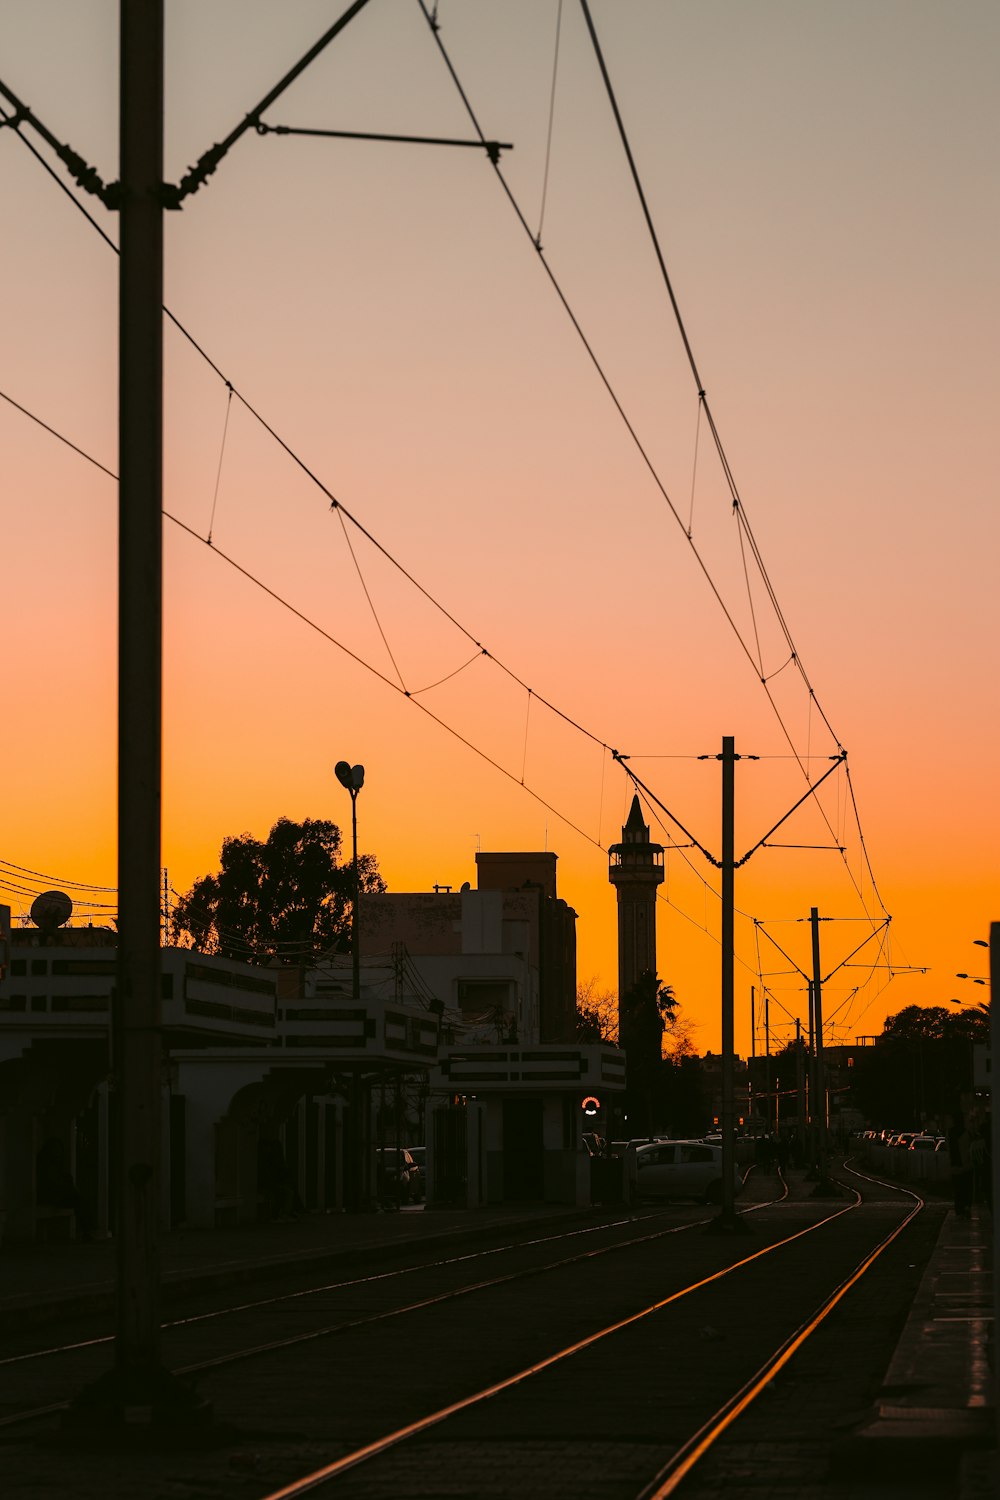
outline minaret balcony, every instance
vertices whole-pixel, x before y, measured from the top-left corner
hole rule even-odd
[[[613,883],[627,883],[631,881],[661,883],[664,878],[664,852],[662,847],[657,845],[629,845],[613,845],[609,851],[609,880]]]

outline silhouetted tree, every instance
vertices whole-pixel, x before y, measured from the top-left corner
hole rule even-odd
[[[973,1086],[972,1044],[989,1040],[989,1006],[970,1006],[954,1012],[940,1006],[922,1007],[911,1004],[887,1019],[875,1045],[859,1049],[856,1060],[854,1087],[862,1113],[873,1123],[913,1129],[925,1119],[953,1112],[961,1095]]]
[[[923,1007],[913,1004],[887,1018],[883,1028],[882,1038],[949,1040],[954,1038],[986,1042],[989,1038],[989,1008],[987,1004],[965,1007],[953,1012],[942,1006]]]
[[[681,1138],[701,1135],[709,1128],[711,1121],[710,1100],[700,1056],[683,1052],[675,1057],[665,1059],[661,1068],[658,1107],[658,1123],[668,1127]]]
[[[171,923],[173,936],[204,951],[248,962],[279,961],[290,964],[307,962],[323,954],[349,948],[354,885],[352,860],[341,863],[341,830],[331,821],[306,819],[299,824],[284,817],[277,821],[264,842],[247,833],[223,840],[218,874],[202,876],[176,904]],[[359,855],[359,881],[362,894],[386,890],[374,855]]]
[[[632,1135],[647,1135],[653,1127],[654,1118],[663,1103],[659,1098],[663,1075],[663,1037],[665,1029],[674,1023],[677,1001],[671,986],[662,983],[655,974],[645,971],[622,998],[620,1009],[620,1042],[627,1054],[627,1094]]]
[[[596,976],[578,983],[576,998],[576,1038],[580,1043],[599,1042],[618,1043],[617,996],[614,990],[607,989],[599,990]]]

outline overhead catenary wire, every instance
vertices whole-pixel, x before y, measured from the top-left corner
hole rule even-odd
[[[646,467],[682,532],[711,590],[764,689],[765,695],[785,738],[809,781],[807,770],[765,676],[762,663],[758,662],[735,620],[656,469],[543,251],[535,241],[525,216],[497,161],[491,161],[492,169],[526,235],[530,239],[549,280]],[[800,658],[740,500],[738,489],[704,390],[693,353],[673,291],[638,176],[634,175],[681,334],[712,436],[733,500],[734,510],[742,526],[781,631],[811,698],[816,698]],[[447,69],[477,134],[485,144],[486,137],[441,37],[439,27],[431,23],[425,0],[417,0]],[[628,158],[635,166],[595,33],[584,5]],[[816,707],[837,749],[844,748],[818,702]],[[817,802],[821,815],[827,823],[832,838],[837,838],[821,804]],[[862,905],[863,893],[854,881]],[[846,866],[852,882],[854,873]]]
[[[532,690],[528,689],[525,683],[515,674],[511,672],[509,668],[506,668],[502,662],[500,662],[490,653],[484,648],[481,648],[482,654],[489,655],[494,662],[504,671],[508,673],[512,678],[515,681],[528,693],[529,697],[529,706],[530,704],[530,696],[538,696],[541,702],[553,712],[570,724],[576,729],[585,734],[595,742],[601,745],[602,751],[606,751],[612,754],[615,754],[615,752],[611,751],[611,747],[594,735],[584,728],[572,718],[559,709],[553,704],[537,694],[532,694]],[[239,398],[247,408],[254,415],[256,419],[262,423],[262,424],[281,445],[293,458],[295,462],[299,463],[306,471],[315,482],[320,485],[320,487],[325,493],[329,495],[329,491],[322,485],[316,476],[311,473],[298,457],[298,456],[294,454],[288,445],[284,443],[262,418],[249,404],[241,395]],[[381,547],[381,544],[377,543],[375,540],[360,524],[341,504],[341,503],[332,496],[330,496],[331,501],[331,505],[336,507],[340,511],[344,513],[341,515],[341,519],[342,525],[344,515],[353,522],[351,523],[355,525],[361,530],[363,534],[367,536],[372,543],[380,549],[393,563],[393,565],[399,567],[400,565],[386,552],[384,548]],[[187,330],[182,328],[181,326],[173,316],[174,315],[168,313],[168,315],[185,337],[189,339],[189,340],[202,356],[207,359],[209,363],[219,376],[223,379],[222,372],[214,364],[200,347],[195,340],[193,340]],[[421,587],[412,576],[407,573],[405,569],[400,570],[403,571],[409,579],[411,583],[421,591],[437,608],[441,608],[437,600],[433,599],[431,595],[427,593],[427,591],[422,589]],[[464,629],[455,618],[449,615],[448,617],[457,628],[464,630]],[[465,670],[466,666],[471,665],[471,662],[477,658],[471,658],[470,662],[464,663],[462,667],[456,669],[456,673],[459,671]],[[857,808],[855,802],[854,806],[855,818],[858,824],[859,832],[860,834],[860,822],[857,816]],[[562,817],[564,816],[555,809],[556,808],[551,807],[551,804],[545,803],[544,805],[548,806],[558,816]],[[475,640],[475,637],[466,631],[463,633],[467,634],[470,640]],[[72,193],[68,193],[72,201],[77,202]],[[105,235],[104,237],[109,244],[114,243]],[[750,544],[752,548],[756,546],[752,542],[752,537],[750,540]],[[864,850],[865,858],[867,864],[867,850]],[[598,843],[598,847],[602,847],[599,840],[593,841]],[[105,468],[103,471],[110,474],[111,471]],[[424,10],[425,16],[427,13],[426,8],[422,6]],[[795,659],[795,655],[793,651],[793,656],[789,660]],[[231,400],[232,389],[230,386],[230,398]],[[873,880],[873,889],[876,889],[877,894],[877,889],[875,886]],[[103,465],[98,464],[98,467],[104,468]],[[429,691],[429,689],[423,689],[419,691]],[[233,560],[226,558],[227,561],[233,562]],[[479,754],[478,748],[473,746],[472,748],[476,749]],[[701,398],[699,398],[699,407],[701,403]],[[447,678],[441,679],[439,680],[443,681],[447,680]],[[92,462],[98,462],[95,460],[89,460]],[[169,518],[173,520],[177,518],[171,517]],[[721,602],[721,596],[716,595],[720,598],[720,604]],[[206,539],[198,537],[203,541]],[[91,222],[94,223],[95,222],[91,218]],[[192,530],[192,535],[196,534]],[[260,581],[255,579],[255,583]],[[238,566],[237,564],[233,563],[234,566]],[[447,614],[447,611],[442,611],[446,614]],[[335,644],[340,644],[339,642],[335,642]],[[571,826],[576,826],[575,824],[571,824]],[[228,406],[227,408],[227,416],[228,414]],[[363,665],[367,666],[367,662]],[[494,761],[490,763],[496,764]],[[91,216],[87,215],[88,219]],[[450,729],[450,726],[444,726],[447,727]],[[90,455],[83,455],[88,457]],[[248,577],[252,575],[247,574]],[[386,642],[387,646],[388,648],[388,642]],[[832,734],[832,729],[830,730],[831,734]],[[870,864],[868,867],[870,871]],[[530,792],[530,788],[525,788],[528,789]],[[71,444],[70,446],[76,446]],[[82,451],[81,449],[76,451]],[[437,717],[432,715],[431,717]],[[463,738],[460,735],[459,738]],[[469,743],[467,740],[465,743]],[[863,844],[863,838],[862,840],[862,846]],[[454,674],[448,674],[451,675],[456,675]],[[830,728],[829,724],[827,727]],[[724,609],[726,607],[723,605]],[[490,757],[485,757],[488,759]],[[578,829],[577,831],[582,831]],[[878,899],[881,900],[881,897]],[[56,180],[58,181],[58,177]],[[749,655],[749,651],[747,654]],[[345,532],[346,534],[346,527]],[[587,837],[586,835],[583,836]],[[391,650],[390,653],[391,656]]]
[[[629,422],[627,417],[607,379],[602,368],[596,358],[594,352],[583,334],[583,331],[564,296],[551,270],[544,261],[544,256],[542,258],[550,278],[573,323],[581,337],[587,350],[590,355],[601,378],[607,387],[608,391],[633,437],[655,480],[663,493],[664,497],[667,501],[679,524],[681,524],[679,515],[672,503],[656,472],[638,440],[637,435]],[[425,5],[422,0],[417,0],[425,17],[431,24],[431,29],[434,34],[440,48],[449,70],[467,110],[483,143],[486,144],[485,137],[480,127],[470,104],[446,52],[437,33],[439,29],[437,25],[436,17],[429,16]],[[247,408],[272,436],[304,470],[330,498],[332,504],[336,506],[340,503],[336,499],[307,467],[298,456],[294,454],[290,447],[284,442],[270,426],[240,394],[241,393],[235,392],[247,407]],[[748,648],[742,638],[741,634],[716,587],[701,558],[696,549],[694,549],[704,573],[710,584],[711,588],[724,612],[732,625],[748,659],[753,663],[753,658]],[[164,309],[167,315],[179,330],[192,344],[196,349],[215,371],[221,379],[226,380],[222,372],[185,328],[180,323],[168,309]],[[268,98],[270,100],[295,76],[305,66],[307,61],[319,50],[321,45],[325,45],[325,41],[329,39],[334,33],[333,29],[313,50],[313,52],[307,55],[300,65],[283,79],[282,83],[276,91],[272,91]],[[510,190],[499,169],[497,161],[493,160],[492,162],[494,169],[497,173],[498,177],[501,182],[508,197],[512,204],[523,227],[530,237],[530,231],[528,228],[527,223]],[[55,178],[59,181],[58,177],[52,171],[30,144],[23,136],[20,131],[19,126],[20,122],[16,119],[12,120],[4,114],[3,117],[6,123],[13,123],[15,128],[15,132],[29,147],[38,158],[46,167]],[[794,745],[779,712],[771,694],[769,692],[767,695],[774,711],[793,750],[795,749]],[[79,202],[72,193],[65,189],[65,184],[59,183],[63,186],[71,200],[78,206],[92,224],[97,228],[96,222],[83,206]],[[405,570],[402,570],[414,585],[420,589],[437,608],[443,608],[440,604],[429,595]],[[554,712],[558,714],[576,727],[581,728],[580,726],[550,703],[545,704]],[[364,529],[349,512],[345,512],[354,523],[362,530],[365,535],[368,535],[373,544],[380,547],[380,550],[385,551]],[[238,129],[237,134],[241,133],[254,118],[254,114],[248,115],[242,126]],[[454,618],[447,611],[443,611],[456,627],[464,630]],[[107,242],[114,248],[113,243],[107,235],[100,231]],[[776,597],[772,599],[780,619],[780,609],[778,609]],[[393,562],[394,566],[401,566],[387,553],[384,554]],[[728,470],[728,465],[725,460],[720,447],[720,455]],[[692,365],[697,377],[697,370],[693,363],[693,355],[691,355]],[[351,7],[351,15],[353,12],[360,7]],[[756,553],[756,545],[751,538],[751,542]],[[225,145],[227,149],[230,142],[228,139]],[[702,394],[700,387],[700,378],[698,381],[700,394]],[[711,414],[707,411],[706,413],[711,421]],[[263,104],[257,109],[263,108]],[[475,639],[470,635],[469,639]],[[520,686],[526,686],[522,682]],[[833,733],[832,727],[829,732]],[[664,275],[666,269],[664,265]],[[831,828],[831,834],[834,832]],[[789,641],[792,639],[788,636]],[[543,698],[541,701],[546,702]],[[583,732],[588,733],[585,729]],[[4,113],[1,110],[0,114]],[[212,148],[214,150],[219,148]]]
[[[243,395],[231,384],[218,366],[190,333],[166,307],[165,314],[178,330],[182,334],[246,408],[280,446],[330,500],[331,506],[341,511],[415,588],[459,630],[480,647],[484,654],[493,656],[475,637],[390,554],[325,485]],[[618,399],[568,303],[554,275],[544,257],[540,255],[548,275],[614,403],[639,449],[652,475],[677,520],[681,524],[679,515],[642,446]],[[106,242],[113,248],[117,249],[112,240],[100,228],[86,209],[66,187],[30,143],[23,137],[16,125],[14,133],[18,135],[64,190],[92,225],[97,228]],[[698,552],[697,548],[693,548],[702,569],[719,603],[736,634],[748,659],[753,664],[753,657]],[[455,71],[437,33],[437,28],[432,26],[439,47],[465,106],[481,138],[485,141],[482,131]],[[544,705],[566,722],[610,751],[611,747],[587,730],[574,719],[541,695],[535,694]],[[492,165],[525,231],[530,235],[527,223],[495,160]],[[765,683],[765,692],[786,738],[797,759],[802,763],[801,758],[773,698]],[[496,658],[491,657],[516,683],[527,691],[527,684],[515,673]],[[845,860],[845,864],[864,907],[863,894]],[[427,12],[423,0],[417,0],[426,18]],[[855,802],[854,811],[860,834],[860,822]],[[832,737],[840,745],[830,726],[826,723]],[[751,537],[751,543],[756,553],[756,544]],[[821,815],[826,818],[825,812],[820,804]],[[791,638],[786,629],[786,636],[791,645]],[[874,880],[871,885],[878,895]],[[834,830],[830,828],[831,836],[836,837]],[[772,602],[778,610],[776,597]],[[706,414],[711,421],[711,415],[706,408]],[[0,116],[5,113],[0,108]],[[793,658],[796,659],[793,645]],[[801,664],[797,663],[801,672]]]
[[[588,834],[563,812],[518,778],[515,774],[420,702],[413,694],[398,685],[272,588],[215,544],[211,544],[196,529],[165,509],[164,517],[207,548],[234,570],[385,685],[409,700],[423,713],[499,772],[517,785],[521,785],[529,795],[590,843],[603,850],[605,846],[599,840]],[[579,732],[609,752],[611,748],[539,695],[535,694],[536,698]],[[528,691],[525,684],[483,647],[476,657],[485,656]],[[65,441],[55,429],[48,428],[56,438]],[[83,457],[96,464],[96,460],[80,450]],[[118,477],[110,471],[106,471],[112,479]]]
[[[227,391],[227,397],[222,436],[207,538],[208,544],[211,546],[218,499],[233,396],[233,389],[230,383],[226,381]]]
[[[262,589],[272,598],[287,608],[301,620],[316,630],[329,641],[343,651],[357,663],[373,674],[388,686],[403,693],[405,697],[413,699],[412,693],[400,688],[388,678],[369,663],[360,657],[293,606],[246,569],[217,547],[212,546],[211,550],[218,556],[227,562],[246,578]],[[433,719],[450,733],[456,736],[460,741],[495,768],[519,784],[526,791],[576,832],[601,850],[606,849],[599,837],[595,838],[587,833],[552,804],[542,798],[522,779],[518,780],[514,775],[466,738],[460,734],[438,716],[430,714]],[[621,755],[600,742],[602,746],[602,752],[605,751],[627,771],[627,778],[637,790],[641,791],[644,801],[648,801],[651,807],[662,808],[667,817],[676,822],[672,815],[659,800],[631,770],[625,763],[630,758]],[[719,941],[705,923],[700,923],[664,893],[658,892],[658,899],[662,900],[667,906],[700,931],[704,933],[715,941]],[[207,538],[203,537],[195,530],[165,510],[165,516],[192,536],[206,545],[210,545]],[[693,836],[689,847],[698,847],[712,863],[718,865],[718,863]],[[684,853],[684,847],[671,840],[671,847],[680,852],[690,867],[694,872],[694,866]],[[711,884],[698,875],[703,882],[706,893],[711,893],[717,899],[721,899],[718,893]],[[751,964],[744,960],[741,955],[735,954],[737,962],[751,973],[756,972]],[[39,424],[61,441],[66,441],[57,430],[44,423]],[[84,450],[76,448],[74,444],[68,444],[83,457],[93,463],[97,463]],[[234,933],[225,936],[226,941],[232,945],[236,936]],[[242,949],[249,955],[255,951],[241,943]],[[463,665],[468,666],[472,661],[477,660],[480,654],[490,655],[484,651]],[[654,817],[657,823],[665,828],[657,812]],[[737,913],[750,920],[749,913],[743,912]],[[18,407],[28,416],[33,415],[25,409]],[[104,470],[110,477],[115,478],[111,471]],[[676,824],[686,833],[681,824]],[[839,762],[842,757],[833,758]],[[97,464],[96,466],[103,469],[103,465]],[[175,897],[180,894],[174,891]],[[871,920],[868,916],[863,920]],[[831,770],[836,769],[835,765]]]
[[[731,497],[737,519],[752,622],[758,650],[759,673],[766,695],[791,747],[795,751],[794,743],[767,683],[770,679],[764,670],[751,587],[743,548],[744,536],[750,548],[779,626],[790,649],[791,656],[808,691],[810,712],[813,704],[839,750],[843,746],[817,699],[813,687],[803,666],[751,527],[712,412],[660,245],[659,240],[589,8],[588,0],[579,0],[643,214],[697,389],[699,402],[704,411]],[[818,804],[832,836],[837,837],[823,808]],[[803,764],[801,768],[808,782],[808,772]],[[748,657],[750,651],[740,637]]]
[[[536,248],[542,250],[542,233],[547,197],[552,144],[560,45],[563,0],[557,0],[555,38],[549,108],[549,113],[538,228],[535,238]]]
[[[96,884],[79,881],[65,877],[49,874],[18,865],[11,861],[0,859],[0,870],[6,870],[15,872],[19,875],[32,877],[51,886],[67,887],[87,892],[117,894],[117,887]]]

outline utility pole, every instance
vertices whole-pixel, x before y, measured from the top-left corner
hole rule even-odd
[[[800,1018],[796,1018],[796,1076],[797,1098],[798,1132],[799,1151],[804,1158],[805,1152],[805,1071]]]
[[[722,857],[717,861],[656,797],[652,797],[676,825],[721,872],[721,959],[722,1107],[722,1213],[711,1225],[713,1231],[735,1229],[746,1230],[745,1221],[736,1217],[734,1205],[735,1146],[734,1137],[734,1021],[733,1013],[734,929],[734,879],[736,866],[747,862],[818,788],[843,762],[846,752],[831,758],[834,764],[737,862],[734,849],[735,761],[744,757],[736,756],[733,737],[726,735],[723,739],[722,753],[713,757],[722,763]],[[651,795],[650,791],[630,769],[626,768],[633,783]],[[769,1056],[769,1016],[766,1008],[766,1045]],[[613,752],[616,758],[624,763],[627,758]]]
[[[163,0],[121,0],[120,116],[119,441],[119,736],[118,745],[119,947],[114,1019],[114,1070],[118,1109],[116,1238],[118,1255],[116,1363],[123,1384],[136,1382],[135,1405],[150,1405],[149,1383],[159,1370],[159,1226],[161,1038],[160,928],[159,911],[161,784],[162,508],[163,97]]]
[[[724,1232],[744,1227],[735,1214],[734,1063],[734,950],[735,802],[735,761],[734,738],[726,735],[723,739],[720,760],[722,764],[721,949],[722,960],[721,981],[722,1111],[722,1213],[713,1225]]]
[[[827,1170],[826,1143],[826,1099],[825,1070],[823,1052],[822,985],[820,962],[819,919],[818,908],[812,907],[810,914],[812,937],[812,959],[813,969],[812,994],[815,1034],[815,1077],[816,1099],[814,1107],[818,1112],[817,1135],[817,1164],[820,1192],[830,1188]]]
[[[749,1076],[748,1118],[752,1122],[754,1118],[754,1101],[753,1084],[756,1055],[755,1046],[755,987],[751,985],[750,994],[750,1003],[751,1025],[750,1035],[751,1043],[751,1052]]]
[[[808,1152],[811,1164],[814,1153],[815,1069],[814,1064],[814,1012],[813,983],[811,979],[807,981],[808,991],[808,1034],[806,1071]]]
[[[769,1017],[769,993],[765,986],[764,991],[764,1018],[765,1040],[765,1084],[767,1099],[767,1113],[769,1130],[772,1106],[771,1097],[770,1048]],[[776,1115],[776,1100],[774,1102]]]
[[[161,738],[162,584],[163,0],[120,0],[119,535],[118,748],[118,960],[112,1019],[112,1050],[114,1082],[117,1282],[114,1369],[80,1393],[67,1412],[67,1424],[133,1433],[207,1418],[210,1408],[191,1389],[164,1370],[160,1362],[159,1250],[161,1155]]]

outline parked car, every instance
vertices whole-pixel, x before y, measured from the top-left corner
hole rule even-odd
[[[633,1151],[639,1146],[669,1139],[665,1136],[645,1136],[626,1140],[613,1140],[610,1144],[610,1156],[615,1157],[624,1157],[629,1151]]]
[[[401,1204],[417,1201],[420,1189],[419,1174],[415,1161],[408,1150],[390,1147],[376,1150],[376,1190],[380,1199]]]
[[[689,1198],[707,1202],[720,1202],[722,1197],[722,1146],[714,1143],[684,1140],[649,1142],[635,1146],[629,1166],[630,1183],[635,1197]],[[739,1171],[734,1167],[734,1194],[742,1190],[743,1182]]]
[[[909,1143],[909,1150],[914,1151],[935,1151],[938,1137],[928,1134],[919,1134],[913,1136]]]

